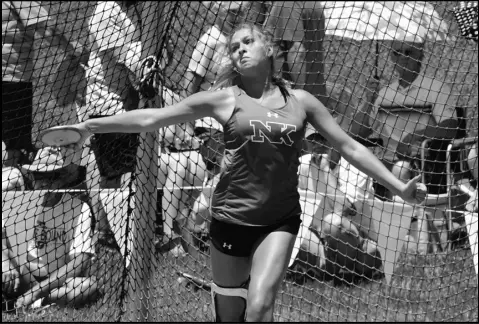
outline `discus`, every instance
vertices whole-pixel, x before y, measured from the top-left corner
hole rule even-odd
[[[65,146],[71,144],[76,143],[80,140],[82,136],[80,132],[77,128],[73,127],[63,127],[61,128],[55,128],[46,130],[41,134],[40,138],[42,142],[49,146],[57,147],[60,146]]]

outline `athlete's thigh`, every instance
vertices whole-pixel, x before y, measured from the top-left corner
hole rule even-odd
[[[217,285],[225,287],[238,287],[248,280],[251,264],[249,257],[244,257],[232,256],[221,252],[212,244],[210,245],[213,280]]]
[[[295,240],[297,235],[283,231],[275,231],[266,235],[259,243],[253,255],[252,261],[251,278],[249,289],[250,293],[270,291],[272,294],[277,290],[286,272],[287,267],[289,263]]]

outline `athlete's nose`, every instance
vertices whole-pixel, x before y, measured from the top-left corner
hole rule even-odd
[[[240,43],[239,52],[240,55],[242,56],[246,51],[246,45],[242,43]]]

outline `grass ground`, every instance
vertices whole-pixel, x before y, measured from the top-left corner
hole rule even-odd
[[[288,281],[284,282],[276,303],[275,320],[282,321],[478,321],[478,303],[477,278],[474,272],[470,250],[466,249],[443,254],[420,256],[402,254],[390,285],[381,282],[335,285],[331,282],[309,281],[301,285]],[[175,269],[210,278],[209,262],[207,256],[198,261],[190,258],[180,259],[158,255],[158,268],[151,284],[156,305],[152,311],[155,319],[159,321],[211,321],[209,292],[178,285]],[[477,62],[477,45],[460,38],[444,46],[431,43],[426,44],[427,73],[451,84],[458,97],[458,105],[467,107],[469,135],[477,135]],[[346,40],[327,38],[325,42],[327,80],[346,85],[353,90],[355,97],[364,98],[364,87],[374,70],[374,44],[370,42],[359,43]],[[100,301],[80,310],[51,308],[44,317],[31,316],[19,317],[2,313],[2,321],[31,322],[115,321],[120,311],[117,303],[121,292],[122,274],[121,263],[118,255],[103,256],[101,264],[114,285]],[[57,106],[51,95],[51,81],[62,56],[52,48],[43,48],[39,52],[35,73],[37,78],[34,101],[35,112],[33,142],[37,141],[38,131],[59,124],[76,122],[75,113],[70,108]],[[172,37],[176,47],[174,64],[166,71],[170,87],[178,87],[194,46],[201,32],[211,19],[203,9],[198,12],[198,2],[185,2],[180,5],[179,17],[172,28]],[[94,8],[95,2],[41,1],[51,15],[51,22],[69,38],[85,45],[87,32],[87,20]],[[386,42],[380,44],[379,68],[382,84],[387,84],[393,75],[392,66],[388,60],[389,46]],[[451,9],[459,3],[455,1],[442,2],[433,2],[438,12],[451,26],[451,35],[458,35],[458,29]],[[36,49],[40,48],[40,42],[36,41]]]
[[[401,253],[390,285],[382,281],[348,283],[339,281],[322,281],[310,278],[304,282],[285,280],[276,301],[275,314],[275,321],[290,322],[343,322],[347,321],[428,322],[444,321],[463,322],[478,322],[478,302],[477,279],[473,267],[470,249],[466,248],[452,252],[425,256]],[[164,322],[207,322],[212,320],[210,305],[211,299],[208,291],[190,286],[178,284],[176,270],[189,273],[210,280],[209,262],[208,257],[203,255],[198,261],[189,257],[177,258],[158,254],[158,268],[151,282],[152,295],[156,297],[153,302],[152,312],[153,320]],[[120,312],[117,302],[121,292],[121,264],[119,255],[104,256],[101,263],[111,277],[110,283],[116,283],[100,301],[81,309],[50,307],[42,318],[35,315],[15,317],[14,315],[2,314],[2,321],[23,322],[80,322],[115,321]]]

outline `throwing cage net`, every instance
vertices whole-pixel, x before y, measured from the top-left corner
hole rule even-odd
[[[224,145],[221,123],[208,119],[170,127],[153,133],[93,135],[80,152],[48,147],[39,140],[39,134],[47,128],[137,109],[168,106],[198,91],[210,89],[221,66],[228,58],[224,53],[233,24],[245,21],[270,28],[274,33],[275,67],[293,88],[303,88],[320,99],[343,129],[368,148],[402,180],[421,174],[429,195],[422,205],[409,205],[348,163],[312,128],[306,132],[298,174],[302,213],[302,223],[287,272],[275,301],[274,319],[278,321],[478,321],[477,264],[477,105],[478,99],[477,2],[283,2],[279,1],[205,2],[158,2],[126,1],[108,2],[2,1],[2,321],[121,321],[211,321],[209,205],[222,168]],[[350,224],[335,236],[316,225],[327,220]]]

